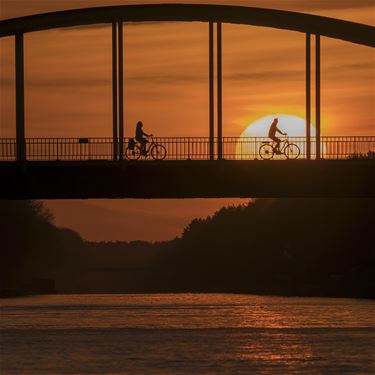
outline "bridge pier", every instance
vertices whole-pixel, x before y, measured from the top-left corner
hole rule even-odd
[[[23,33],[15,33],[15,63],[16,67],[15,71],[16,75],[16,138],[16,149],[17,161],[22,161],[26,160],[25,139],[25,126],[24,103],[24,50]]]

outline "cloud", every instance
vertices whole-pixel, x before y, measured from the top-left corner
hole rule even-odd
[[[208,82],[208,74],[185,74],[187,73],[179,74],[178,72],[169,74],[141,74],[125,76],[125,83],[134,84],[143,86],[145,91],[154,90],[151,86],[145,87],[144,84],[153,84],[157,90],[163,89],[163,85],[167,86],[187,83],[190,88],[192,82],[204,84]],[[71,88],[90,89],[96,86],[108,86],[112,84],[111,78],[81,77],[74,74],[73,78],[64,76],[48,78],[40,77],[33,77],[26,80],[26,86],[38,88],[57,89],[66,89]],[[255,72],[234,72],[223,75],[223,80],[226,81],[240,82],[276,80],[281,78],[285,80],[294,81],[300,81],[304,76],[304,70],[300,69],[286,71],[278,70],[271,70]],[[14,79],[10,77],[2,77],[1,84],[5,86],[13,86],[15,83]]]
[[[278,79],[282,78],[280,79],[291,81],[300,81],[304,76],[304,70],[300,69],[294,70],[273,70],[254,72],[250,72],[234,73],[228,74],[223,77],[224,80],[244,82],[249,81],[257,81],[261,80],[263,81],[267,81],[271,80],[273,82]]]
[[[82,30],[89,29],[87,30],[98,29],[102,29],[111,27],[111,25],[107,23],[102,23],[104,24],[85,25],[77,27],[78,26],[70,27],[65,27],[57,29],[55,30],[59,32]],[[175,22],[156,22],[146,21],[144,22],[124,22],[124,28],[131,27],[155,25],[157,25],[161,23],[166,24],[170,24]]]
[[[111,79],[105,79],[89,77],[80,77],[74,76],[74,78],[67,77],[61,76],[63,77],[55,77],[51,78],[37,77],[30,78],[25,80],[25,86],[28,87],[54,89],[78,88],[83,89],[89,89],[94,86],[107,86],[111,84]],[[8,86],[12,86],[15,84],[15,80],[9,77],[1,77],[1,85]]]

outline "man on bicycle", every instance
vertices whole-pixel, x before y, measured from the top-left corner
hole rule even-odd
[[[145,136],[147,137],[152,136],[152,134],[148,134],[143,131],[143,125],[142,121],[138,121],[136,127],[136,134],[135,138],[141,145],[141,150],[143,155],[147,154],[146,153],[146,145],[148,142],[147,138],[143,137]]]
[[[276,138],[276,133],[278,132],[283,135],[286,135],[286,133],[283,133],[277,126],[278,122],[278,118],[275,118],[272,123],[269,130],[268,137],[274,141],[275,143],[276,141],[276,153],[279,154],[280,154],[280,147],[281,139],[277,137]]]

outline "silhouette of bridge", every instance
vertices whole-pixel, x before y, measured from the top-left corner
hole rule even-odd
[[[0,196],[4,198],[32,198],[157,197],[294,196],[374,196],[374,137],[321,137],[320,104],[320,37],[325,36],[375,48],[375,27],[326,17],[277,10],[234,6],[174,4],[155,4],[102,7],[54,12],[0,21],[0,37],[15,36],[16,104],[16,139],[0,139],[0,167],[2,179]],[[161,138],[157,140],[167,148],[167,160],[143,163],[124,160],[126,141],[124,125],[123,29],[125,22],[147,22],[152,21],[199,21],[208,23],[208,83],[209,105],[208,138]],[[294,139],[301,151],[298,159],[272,163],[259,160],[259,148],[264,139],[251,138],[222,137],[222,23],[228,23],[271,27],[305,33],[306,40],[306,137]],[[29,32],[106,23],[112,25],[112,103],[113,133],[111,138],[25,139],[24,85],[24,34]],[[315,46],[315,137],[311,137],[311,102],[312,96],[311,73],[312,39]]]

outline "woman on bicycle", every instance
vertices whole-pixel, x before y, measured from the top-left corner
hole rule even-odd
[[[278,132],[283,135],[286,135],[286,133],[283,133],[277,126],[278,122],[278,118],[275,118],[272,123],[269,130],[268,137],[274,141],[275,143],[276,141],[276,153],[280,153],[280,147],[281,139],[277,137],[276,136],[276,132]]]
[[[143,131],[143,125],[142,121],[138,121],[136,127],[136,134],[135,138],[141,145],[142,154],[145,155],[146,153],[146,144],[148,143],[148,139],[143,136],[147,136],[146,137],[152,136],[152,134],[148,134]]]

